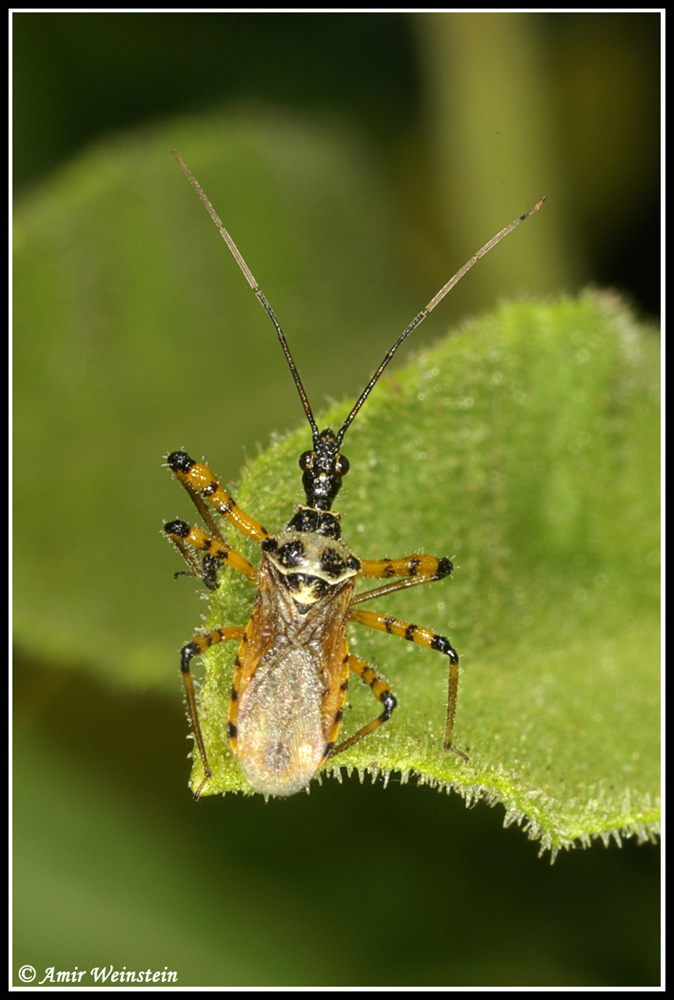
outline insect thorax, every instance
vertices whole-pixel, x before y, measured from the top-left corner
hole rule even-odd
[[[291,594],[299,612],[306,613],[313,604],[327,596],[357,574],[361,564],[342,540],[338,515],[329,512],[301,506],[296,515],[287,523],[279,534],[264,540],[261,547],[264,554],[281,575],[281,579]]]

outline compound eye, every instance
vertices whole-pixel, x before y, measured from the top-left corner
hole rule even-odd
[[[305,471],[311,468],[313,464],[313,451],[306,451],[302,453],[299,459],[299,467],[304,471]]]
[[[346,475],[350,468],[350,463],[348,459],[343,455],[339,455],[337,461],[336,466],[336,470],[339,475]]]

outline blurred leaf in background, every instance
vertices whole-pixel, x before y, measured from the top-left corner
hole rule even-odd
[[[27,14],[14,15],[14,147],[17,200],[14,287],[16,737],[15,818],[16,961],[19,965],[178,965],[183,985],[442,984],[650,984],[657,980],[657,861],[654,851],[575,854],[547,872],[520,837],[489,832],[503,816],[390,783],[387,790],[329,783],[309,796],[271,805],[231,797],[194,806],[188,796],[176,652],[199,621],[190,583],[171,580],[177,561],[159,531],[164,520],[188,514],[161,456],[180,446],[208,460],[226,484],[235,485],[242,465],[271,434],[299,424],[301,414],[271,328],[168,152],[176,146],[196,173],[280,316],[318,412],[325,397],[353,398],[390,343],[442,283],[492,232],[546,193],[545,216],[486,259],[418,333],[417,348],[469,313],[490,310],[500,297],[576,292],[590,281],[618,286],[646,312],[658,309],[658,15],[433,15]],[[459,628],[479,629],[498,591],[472,585],[489,491],[479,490],[474,511],[452,509],[425,547],[462,553],[462,575],[430,602]],[[387,961],[346,913],[351,887],[369,901],[372,932],[387,945]],[[658,486],[650,470],[642,507],[631,504],[625,521],[651,537]],[[342,904],[340,956],[324,944],[325,907]],[[369,483],[361,477],[350,498],[374,511]],[[506,517],[511,552],[535,557]],[[536,719],[509,713],[513,733],[529,732]],[[286,505],[299,499],[299,476],[290,464]],[[464,605],[479,593],[487,606],[480,615]],[[465,724],[477,722],[466,684]],[[479,632],[460,645],[474,660]],[[649,589],[639,625],[654,612]],[[466,494],[470,465],[455,472]],[[612,519],[620,516],[620,496],[611,498]]]

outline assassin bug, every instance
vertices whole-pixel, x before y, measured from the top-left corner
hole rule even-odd
[[[417,554],[395,559],[359,559],[342,541],[339,515],[330,511],[350,464],[340,450],[347,430],[400,345],[480,258],[543,204],[544,198],[491,239],[449,280],[395,341],[336,433],[330,427],[320,431],[279,322],[235,244],[202,189],[177,152],[172,153],[199,196],[252,289],[274,325],[311,431],[312,447],[299,457],[306,502],[275,536],[237,505],[207,466],[178,451],[169,454],[167,463],[194,503],[209,531],[176,520],[165,524],[164,531],[186,561],[190,571],[214,591],[219,567],[227,566],[243,574],[256,588],[254,608],[247,625],[224,626],[194,637],[181,651],[181,668],[193,730],[205,775],[195,794],[196,799],[212,776],[200,723],[190,665],[193,658],[219,642],[238,641],[227,723],[229,741],[252,788],[264,795],[286,797],[306,787],[322,764],[359,741],[390,718],[397,702],[387,682],[363,660],[349,652],[346,627],[350,621],[386,632],[445,654],[449,663],[448,694],[444,747],[467,761],[467,755],[451,743],[457,702],[459,658],[449,639],[420,626],[377,612],[360,610],[357,605],[405,588],[446,578],[454,569],[449,559]],[[350,671],[358,675],[382,705],[382,712],[352,735],[338,743]],[[208,505],[243,534],[259,543],[262,552],[257,569],[224,540]],[[357,578],[399,579],[354,595]]]

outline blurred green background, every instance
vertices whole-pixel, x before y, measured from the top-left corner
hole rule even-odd
[[[502,830],[503,812],[409,786],[329,782],[285,803],[231,797],[194,804],[187,792],[186,731],[176,654],[199,621],[191,583],[173,584],[176,558],[158,534],[163,520],[188,512],[161,458],[179,446],[206,457],[226,482],[235,482],[244,456],[300,421],[299,406],[260,310],[168,152],[178,147],[230,229],[284,325],[317,411],[325,398],[354,397],[392,340],[447,278],[488,237],[546,193],[547,207],[477,269],[419,331],[415,347],[506,297],[574,292],[591,283],[618,289],[647,318],[659,307],[659,18],[657,14],[236,14],[39,14],[13,16],[14,158],[17,227],[15,277],[15,655],[14,967],[176,969],[184,985],[647,985],[659,981],[658,854],[652,846],[571,852],[550,868],[518,829]]]

